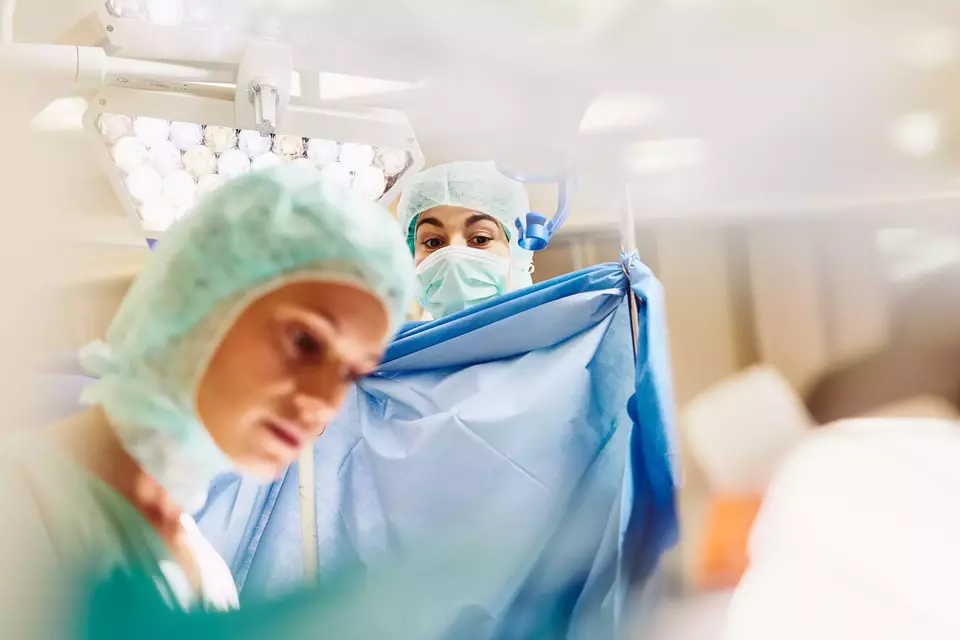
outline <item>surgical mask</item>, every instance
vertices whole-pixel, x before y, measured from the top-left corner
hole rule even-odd
[[[488,251],[464,247],[451,246],[435,251],[418,265],[416,271],[418,282],[418,301],[434,318],[438,319],[504,294],[507,289],[510,263],[508,258],[496,255]]]

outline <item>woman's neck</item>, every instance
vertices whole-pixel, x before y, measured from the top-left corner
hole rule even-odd
[[[180,518],[182,511],[170,498],[165,491],[123,448],[115,430],[101,408],[95,407],[76,415],[61,425],[57,432],[57,438],[60,445],[87,470],[128,500],[158,532],[165,540],[172,541],[181,533]]]

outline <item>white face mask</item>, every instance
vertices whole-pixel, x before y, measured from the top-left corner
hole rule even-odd
[[[438,319],[504,294],[507,290],[510,267],[509,259],[488,251],[464,247],[451,246],[435,251],[416,267],[418,285],[418,301],[434,318]]]

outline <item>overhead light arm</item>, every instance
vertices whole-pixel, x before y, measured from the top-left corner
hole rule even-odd
[[[206,69],[201,67],[113,57],[107,55],[103,49],[96,47],[44,44],[10,43],[0,46],[0,69],[15,72],[21,72],[87,87],[115,86],[192,93],[206,93],[202,85],[228,83],[232,85],[236,79],[232,70]]]
[[[259,131],[262,135],[267,136],[276,132],[278,123],[283,116],[290,101],[293,72],[292,53],[289,47],[271,42],[251,41],[248,46],[237,70],[235,80],[235,111],[237,127]]]

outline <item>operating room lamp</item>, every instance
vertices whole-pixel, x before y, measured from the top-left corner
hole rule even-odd
[[[291,48],[281,43],[234,33],[235,45],[220,57],[195,55],[191,63],[171,63],[171,51],[183,37],[194,43],[209,42],[212,38],[186,26],[171,26],[169,10],[183,4],[106,2],[96,12],[115,56],[100,47],[15,43],[11,29],[13,1],[1,2],[3,22],[0,67],[98,92],[89,101],[82,123],[95,142],[94,151],[124,209],[146,239],[158,239],[177,220],[190,213],[196,198],[237,176],[281,164],[299,164],[317,171],[324,179],[344,184],[369,199],[388,204],[400,191],[406,179],[423,166],[423,156],[409,121],[401,112],[386,109],[321,107],[311,85],[311,74],[297,72]],[[133,7],[153,7],[153,17],[165,18],[158,23],[140,19],[145,13],[129,11]],[[154,60],[125,57],[125,43],[138,43],[137,54]],[[152,54],[144,48],[152,42],[155,46]]]

